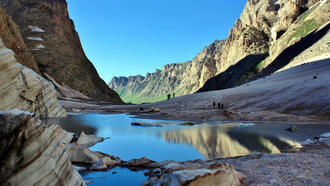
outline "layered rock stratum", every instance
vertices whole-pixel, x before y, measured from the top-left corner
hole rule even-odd
[[[93,99],[107,101],[118,104],[123,103],[117,93],[109,88],[99,76],[96,70],[83,51],[78,34],[75,29],[74,23],[70,18],[68,13],[66,0],[1,0],[0,2],[16,24],[23,38],[29,52],[31,52],[36,61],[39,68],[42,73],[46,73],[63,86],[67,86]]]
[[[0,166],[0,184],[3,185],[86,185],[77,171],[73,170],[70,157],[65,153],[64,144],[70,143],[73,135],[65,131],[57,125],[45,125],[39,120],[32,117],[32,114],[15,109],[4,112],[0,112],[0,155],[1,159]]]
[[[38,118],[57,117],[61,117],[66,116],[66,111],[59,104],[56,96],[56,92],[54,86],[48,81],[32,70],[19,63],[15,57],[15,53],[11,50],[6,47],[0,39],[0,104],[0,110],[6,110],[16,108],[34,113]]]
[[[213,50],[211,58],[204,60],[203,65],[195,65],[194,61],[198,56],[190,63],[193,68],[182,68],[183,64],[165,65],[161,71],[159,70],[152,74],[154,77],[150,80],[148,75],[140,81],[130,82],[137,77],[124,78],[126,77],[114,78],[109,86],[118,92],[125,101],[131,101],[135,103],[159,101],[166,98],[167,93],[179,92],[177,95],[191,94],[190,93],[231,88],[268,75],[306,62],[307,59],[323,55],[329,56],[330,48],[328,40],[329,38],[330,3],[326,0],[291,0],[287,1],[281,0],[272,1],[266,0],[249,0],[246,5],[240,17],[230,31],[227,40],[222,43],[218,50]],[[170,75],[178,71],[177,68],[167,68],[165,67],[180,66],[180,79],[184,79],[184,81],[179,81],[175,87],[181,87],[176,90],[170,87],[176,83],[168,83],[170,80],[178,82],[176,78]],[[156,79],[162,85],[161,88],[153,83]],[[201,52],[207,51],[213,47],[208,47]],[[149,99],[156,97],[158,99]]]

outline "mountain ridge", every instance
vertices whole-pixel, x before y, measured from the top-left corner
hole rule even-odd
[[[150,102],[166,99],[168,93],[169,94],[179,96],[191,93],[189,90],[197,91],[204,83],[208,79],[214,76],[216,72],[207,69],[215,69],[216,60],[220,58],[222,47],[225,41],[221,40],[217,40],[207,46],[190,61],[178,63],[167,64],[163,66],[161,70],[159,69],[152,73],[147,73],[145,77],[141,75],[125,77],[114,77],[109,84],[109,87],[116,90],[121,96],[124,101],[136,103]],[[209,73],[205,73],[206,70]]]
[[[167,94],[174,93],[178,96],[203,91],[207,91],[231,88],[267,75],[265,72],[268,66],[272,66],[280,60],[288,59],[285,66],[277,66],[271,73],[292,67],[301,64],[304,60],[301,56],[298,61],[298,56],[304,55],[305,60],[306,59],[330,52],[330,49],[326,42],[328,37],[326,30],[315,42],[311,42],[303,46],[304,50],[290,57],[290,54],[284,51],[289,47],[295,45],[303,40],[310,34],[329,21],[330,14],[328,10],[330,9],[330,3],[325,0],[292,0],[288,1],[280,0],[275,1],[263,0],[248,0],[240,17],[229,32],[227,40],[223,41],[221,46],[221,50],[214,50],[212,55],[206,59],[198,60],[203,62],[202,66],[194,60],[191,63],[195,68],[185,68],[185,73],[186,77],[180,77],[185,80],[176,85],[182,89],[176,90],[170,87],[163,86],[161,91],[158,86],[147,87],[147,79],[144,79],[142,84],[132,84],[126,79],[126,86],[112,86],[110,81],[110,87],[117,91],[124,100],[134,103],[151,102],[158,101],[166,99]],[[201,51],[195,58],[203,57],[202,53],[207,52],[207,48],[212,49],[213,43]],[[157,78],[160,84],[166,84],[165,78]],[[162,96],[150,93],[153,92],[162,93]],[[147,99],[155,96],[159,99]],[[167,72],[162,74],[171,74],[170,70]],[[119,81],[119,79],[113,79],[113,81]],[[167,93],[163,89],[168,89]]]

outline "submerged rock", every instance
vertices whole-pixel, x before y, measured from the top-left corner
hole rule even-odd
[[[179,125],[188,126],[193,126],[198,124],[200,123],[194,122],[186,122]]]
[[[141,121],[134,121],[130,123],[132,124],[130,125],[135,126],[150,127],[161,127],[164,126],[158,123],[148,123]]]
[[[295,126],[293,126],[286,129],[286,130],[293,133],[297,131],[299,129]]]
[[[158,167],[158,164],[156,162],[145,157],[143,157],[139,159],[133,159],[125,162],[121,164],[121,167],[126,167],[132,170],[146,169]]]

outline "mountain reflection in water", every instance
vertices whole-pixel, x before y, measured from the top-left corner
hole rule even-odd
[[[142,157],[145,156],[156,161],[171,160],[181,161],[195,159],[208,159],[241,156],[253,153],[278,153],[294,146],[300,146],[301,142],[312,136],[318,135],[322,133],[330,131],[330,125],[301,125],[296,133],[291,133],[285,130],[289,125],[270,123],[257,124],[253,126],[241,126],[236,123],[223,123],[212,121],[193,126],[183,126],[184,121],[171,121],[131,118],[132,116],[121,114],[95,114],[72,115],[67,118],[50,120],[49,123],[58,123],[66,130],[77,133],[84,131],[88,134],[94,134],[103,137],[110,137],[112,138],[96,145],[91,149],[120,157],[125,160]],[[136,121],[160,125],[164,124],[163,127],[140,127],[131,125],[131,121]]]
[[[281,136],[281,135],[287,131],[275,130],[271,133],[264,135],[262,130],[249,131],[247,127],[242,128],[232,124],[227,124],[221,125],[193,128],[183,130],[163,132],[163,139],[172,143],[185,143],[194,146],[204,157],[208,159],[241,156],[259,152],[264,153],[278,153],[282,150],[290,148],[294,146],[300,146],[300,142]]]

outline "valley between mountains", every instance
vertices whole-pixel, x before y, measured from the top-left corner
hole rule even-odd
[[[242,13],[228,33],[228,37],[216,40],[186,62],[174,62],[147,74],[125,77],[115,77],[107,84],[99,75],[92,62],[86,56],[74,23],[69,15],[67,0],[0,0],[0,185],[164,185],[325,185],[329,184],[330,129],[330,0],[248,0]],[[159,161],[139,156],[137,146],[152,156],[161,157]],[[102,152],[116,148],[130,159]],[[178,152],[174,159],[167,159],[167,153]],[[194,161],[190,157],[202,157]],[[154,150],[155,146],[163,149]]]

